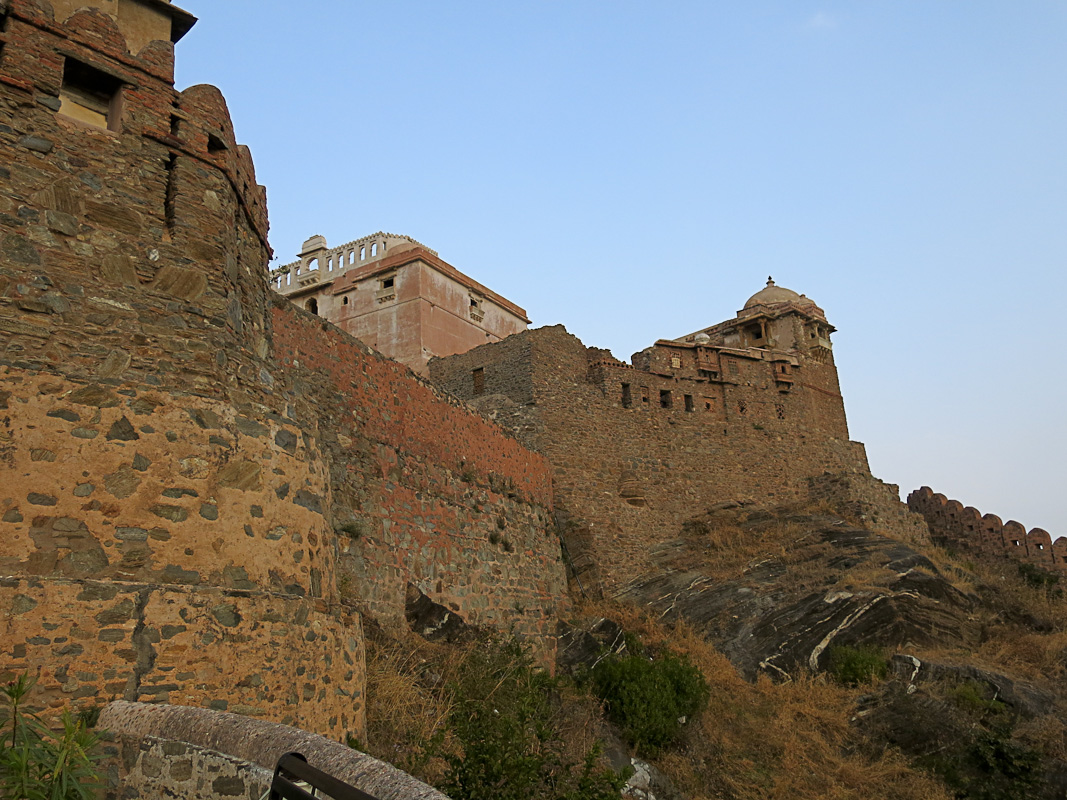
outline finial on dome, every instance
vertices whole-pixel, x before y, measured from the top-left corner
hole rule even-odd
[[[767,286],[773,286],[775,285],[772,277],[768,276]]]

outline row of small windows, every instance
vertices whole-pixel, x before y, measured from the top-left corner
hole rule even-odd
[[[633,391],[630,383],[621,383],[621,403],[624,408],[633,408]],[[659,408],[670,409],[674,407],[674,393],[670,390],[659,390]],[[696,408],[696,400],[692,394],[683,394],[683,407],[686,412],[694,412]],[[641,386],[641,405],[648,408],[651,404],[651,396],[649,388]],[[701,400],[705,411],[711,411],[714,407],[714,399],[706,397]]]
[[[622,382],[620,401],[623,408],[634,408],[633,390],[631,384]],[[675,406],[673,390],[659,390],[659,407],[663,409],[671,409]],[[694,412],[698,406],[694,395],[682,393],[683,407],[686,412]],[[642,407],[650,407],[652,402],[649,387],[640,387]],[[704,397],[700,401],[703,406],[703,410],[709,412],[715,408],[714,398]],[[774,404],[776,418],[783,420],[786,418],[786,408],[784,404]],[[738,414],[743,416],[748,413],[749,405],[746,400],[739,400],[736,407]]]

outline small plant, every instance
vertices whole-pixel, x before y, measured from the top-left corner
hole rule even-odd
[[[702,710],[708,699],[710,691],[703,675],[685,657],[667,653],[655,659],[643,656],[639,643],[627,641],[627,649],[635,654],[618,658],[604,659],[595,666],[592,673],[594,691],[604,702],[608,716],[622,728],[626,736],[638,751],[652,755],[676,741],[684,724]]]
[[[849,646],[837,646],[830,649],[829,672],[837,682],[847,686],[852,686],[884,679],[888,674],[888,663],[883,652],[878,648],[870,646],[853,647]]]
[[[1021,562],[1018,566],[1019,574],[1031,588],[1042,590],[1047,590],[1052,597],[1060,597],[1063,593],[1062,589],[1058,588],[1059,577],[1036,566]]]
[[[93,765],[97,757],[91,753],[99,740],[85,725],[82,719],[75,719],[68,710],[64,711],[61,722],[62,731],[51,732],[36,716],[25,709],[25,700],[35,682],[24,674],[5,686],[0,693],[5,707],[0,723],[0,796],[5,800],[88,800],[94,796],[99,781]]]
[[[437,786],[455,800],[523,800],[534,797],[550,800],[617,800],[627,775],[598,767],[599,753],[597,747],[588,750],[577,764],[569,760],[562,740],[554,726],[559,681],[535,669],[527,651],[517,641],[499,642],[488,640],[471,649],[452,684],[453,703],[449,719],[450,748],[438,747],[437,754],[445,759],[449,770]]]
[[[951,689],[947,694],[959,709],[981,720],[998,717],[1007,710],[1007,706],[999,700],[986,698],[988,692],[983,685],[975,681],[964,681]]]
[[[499,533],[495,530],[490,532],[488,537],[489,541],[492,545],[498,545],[501,541],[501,537]]]

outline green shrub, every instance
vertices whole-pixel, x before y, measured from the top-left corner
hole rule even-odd
[[[37,717],[24,708],[25,699],[35,682],[23,674],[0,691],[4,704],[3,715],[0,720],[0,796],[5,800],[88,800],[94,796],[99,781],[92,764],[97,757],[91,754],[97,743],[97,737],[86,728],[81,719],[75,720],[68,710],[63,713],[61,732],[50,732]]]
[[[835,646],[830,650],[829,671],[834,680],[844,685],[852,686],[883,679],[888,675],[888,663],[883,652],[879,648],[871,646],[852,647],[848,646]]]
[[[697,714],[707,702],[710,690],[703,676],[685,657],[667,653],[655,659],[639,654],[601,660],[592,670],[592,680],[595,693],[604,703],[609,717],[620,726],[631,744],[642,753],[654,754],[676,740],[684,723]]]
[[[1047,591],[1054,597],[1062,596],[1062,589],[1056,588],[1059,583],[1059,577],[1039,567],[1025,563],[1019,563],[1018,568],[1019,574],[1030,587],[1037,589],[1043,589]]]
[[[534,797],[549,800],[617,800],[627,776],[597,767],[599,753],[596,748],[578,756],[568,756],[564,743],[554,727],[558,681],[535,669],[526,650],[516,641],[502,642],[490,641],[477,644],[461,665],[453,685],[453,705],[447,730],[431,748],[448,763],[448,771],[438,787],[455,800],[526,800]]]

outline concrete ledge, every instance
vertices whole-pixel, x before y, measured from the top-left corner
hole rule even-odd
[[[285,752],[296,751],[302,753],[312,765],[382,800],[449,800],[442,793],[386,763],[322,736],[279,724],[228,713],[192,707],[113,701],[101,712],[98,727],[119,736],[138,738],[152,737],[163,740],[178,741],[219,752],[260,766],[272,771],[278,758]]]

